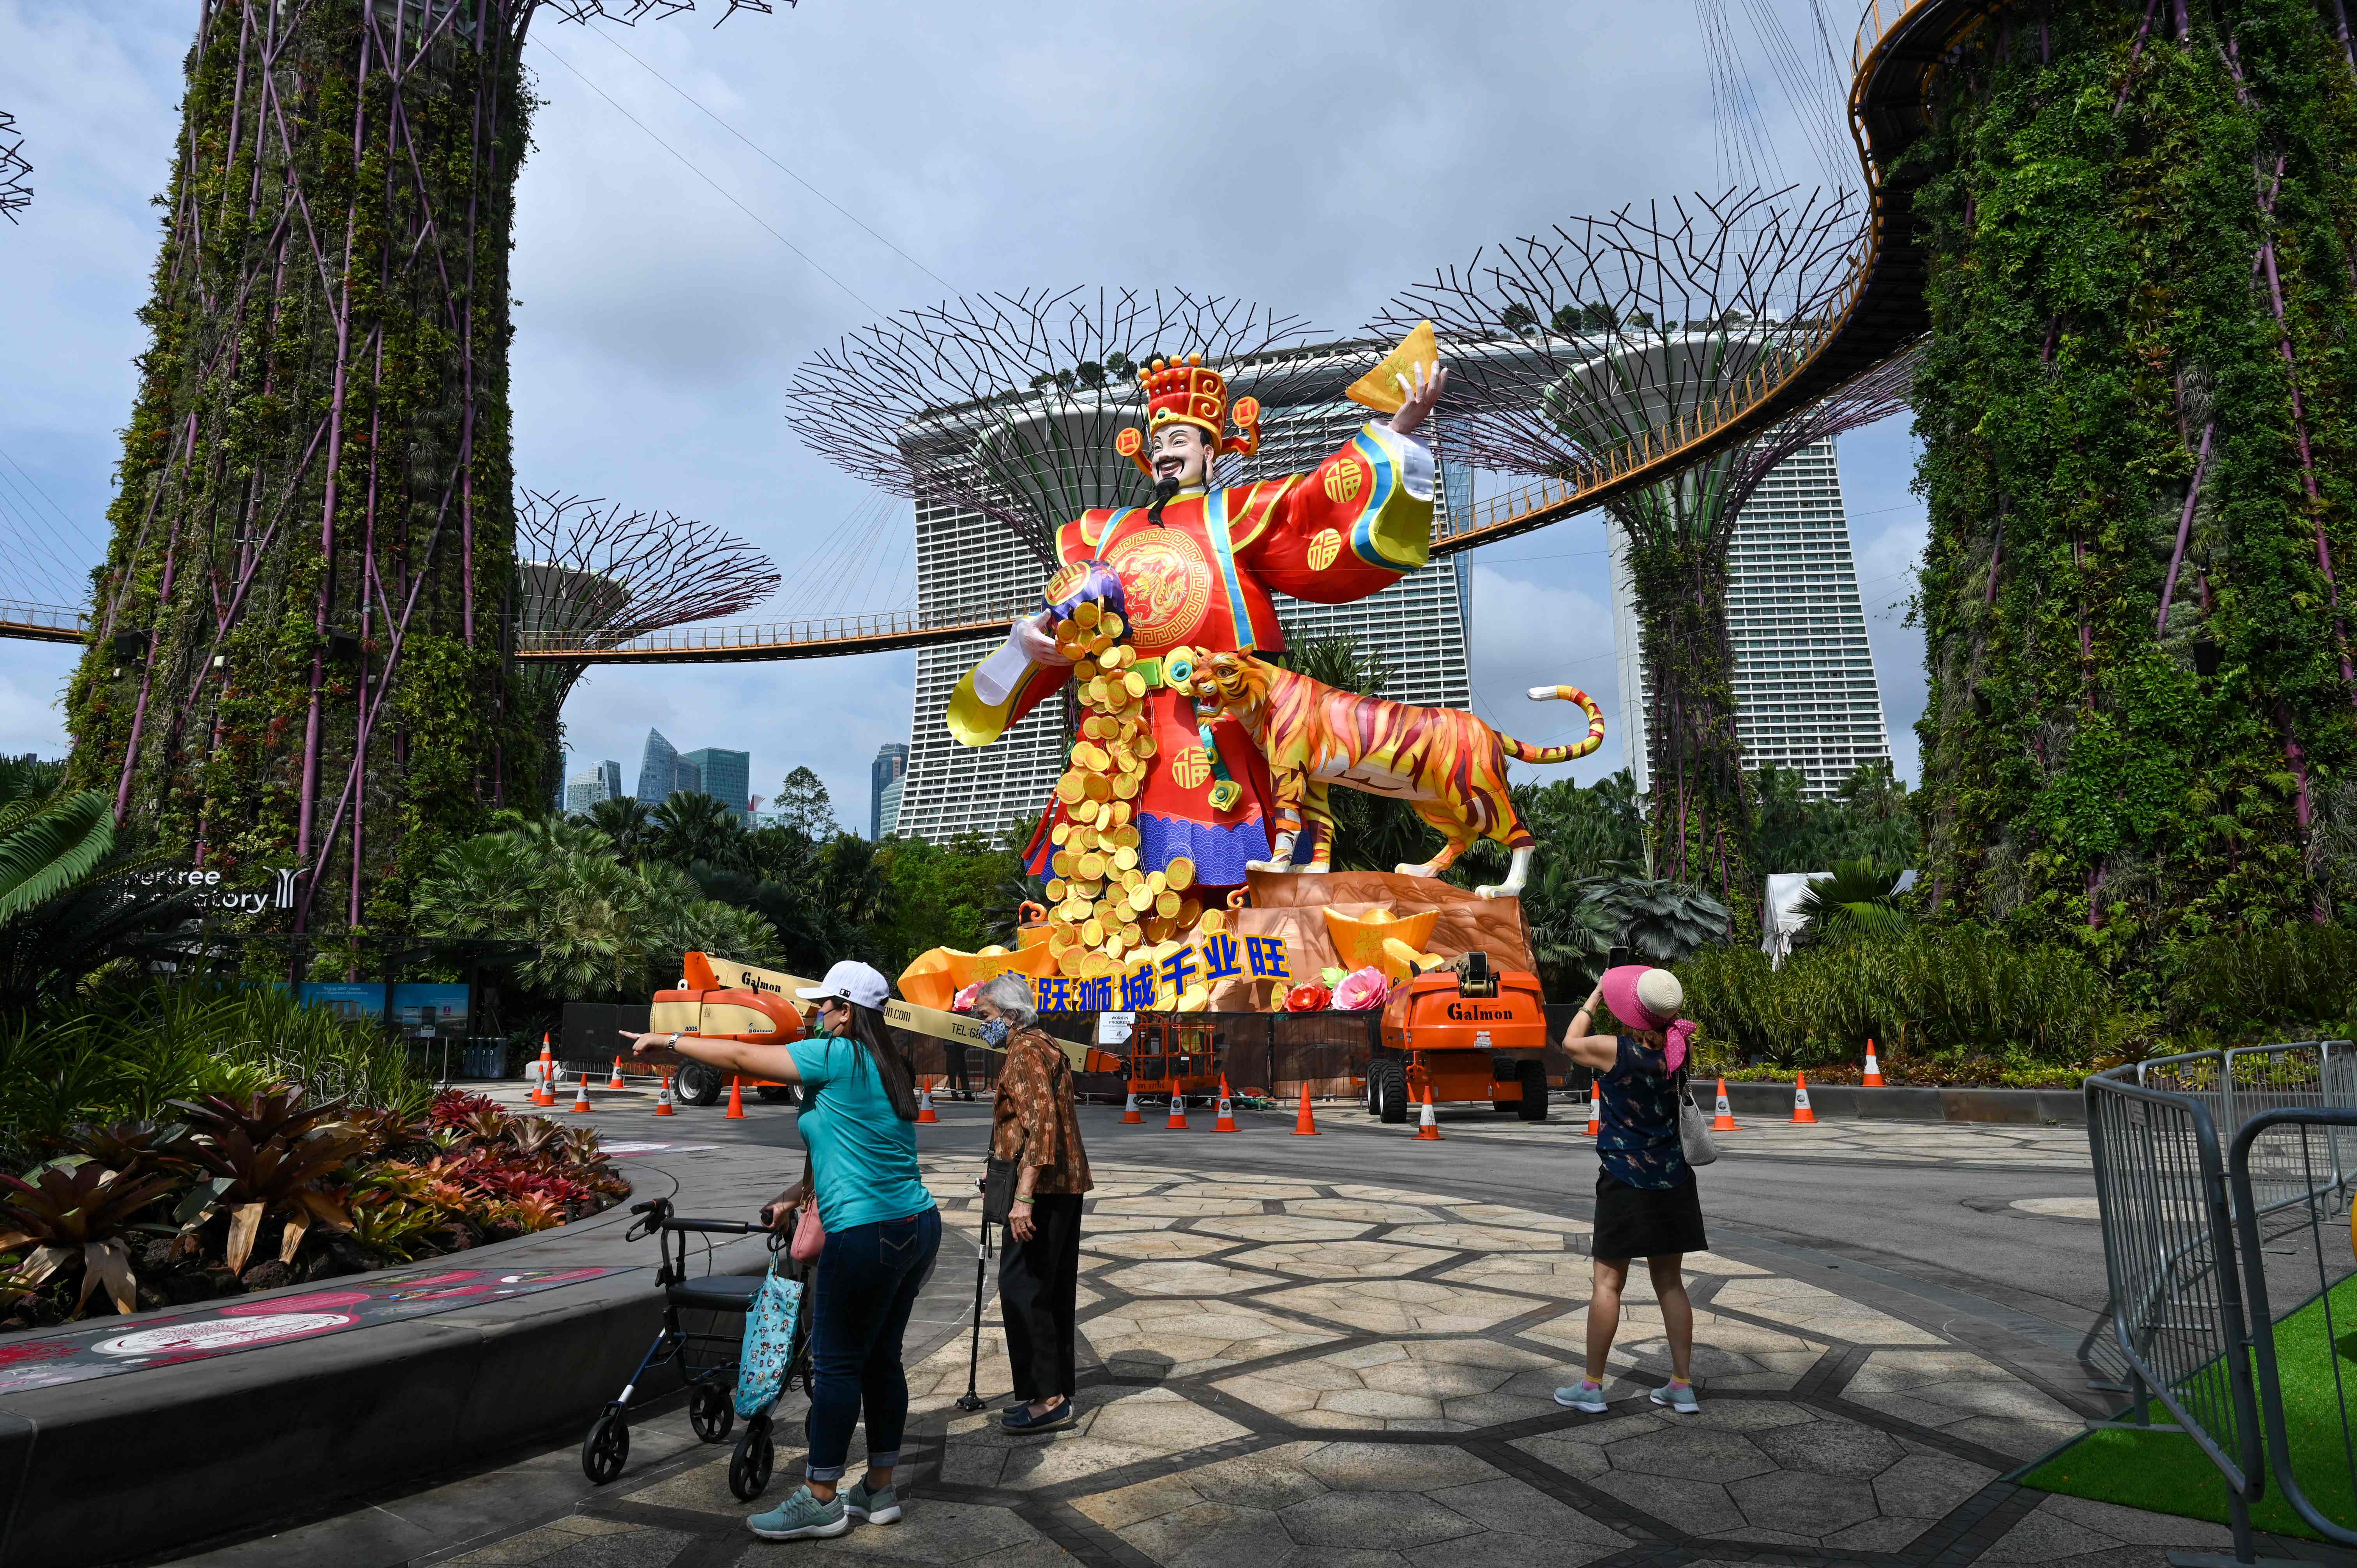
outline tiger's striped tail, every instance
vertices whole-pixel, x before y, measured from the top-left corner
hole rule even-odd
[[[1580,757],[1596,750],[1601,745],[1607,726],[1598,703],[1585,692],[1572,685],[1531,687],[1528,693],[1532,701],[1562,700],[1575,703],[1589,716],[1589,730],[1585,739],[1571,745],[1536,747],[1501,733],[1500,739],[1506,751],[1518,760],[1536,764],[1555,764]]]

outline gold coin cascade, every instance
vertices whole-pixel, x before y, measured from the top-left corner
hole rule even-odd
[[[1051,830],[1052,854],[1046,890],[1048,945],[1060,974],[1073,978],[1107,978],[1145,961],[1158,961],[1184,946],[1202,911],[1196,900],[1180,897],[1192,885],[1194,866],[1181,856],[1164,869],[1142,874],[1135,808],[1157,749],[1145,701],[1149,686],[1135,648],[1125,643],[1124,618],[1097,601],[1083,601],[1056,630],[1057,652],[1072,662],[1073,688],[1083,713],[1055,793],[1067,817]]]

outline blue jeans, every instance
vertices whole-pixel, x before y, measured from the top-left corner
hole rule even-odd
[[[852,1433],[865,1406],[869,1466],[887,1468],[898,1464],[909,1400],[901,1358],[904,1330],[938,1252],[942,1230],[938,1209],[928,1208],[913,1216],[854,1227],[828,1235],[815,1273],[811,1405],[807,1423],[809,1480],[835,1482],[845,1472]]]

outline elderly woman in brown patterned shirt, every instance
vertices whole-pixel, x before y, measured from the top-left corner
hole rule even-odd
[[[1000,1304],[1017,1404],[1003,1414],[1002,1424],[1010,1431],[1042,1432],[1070,1426],[1074,1420],[1076,1303],[1082,1197],[1093,1186],[1074,1110],[1071,1064],[1060,1046],[1039,1029],[1029,985],[1019,975],[1005,974],[983,984],[972,1011],[987,1036],[1003,1033],[1006,1057],[1000,1071],[993,1113],[992,1155],[1017,1167],[1000,1269]]]

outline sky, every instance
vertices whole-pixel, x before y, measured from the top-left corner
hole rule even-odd
[[[1739,175],[1692,8],[1675,0],[1495,0],[1458,8],[1383,0],[1203,0],[1178,12],[1060,0],[995,12],[934,0],[818,0],[710,26],[718,0],[705,13],[629,28],[536,19],[525,56],[540,106],[518,198],[512,393],[520,482],[716,521],[770,553],[787,582],[757,620],[902,608],[914,600],[910,513],[801,446],[782,418],[783,389],[803,358],[874,319],[958,294],[1076,285],[1166,285],[1257,300],[1347,334],[1437,267],[1575,216],[1727,185]],[[34,166],[35,201],[0,242],[0,597],[56,602],[99,556],[137,353],[196,0],[0,0],[0,94]],[[806,764],[830,786],[841,821],[865,830],[874,752],[909,735],[913,654],[762,664],[592,670],[565,712],[575,768],[612,757],[631,786],[650,725],[677,745],[749,750],[756,794]],[[1567,725],[1527,702],[1525,688],[1570,681],[1598,696],[1613,731],[1570,775],[1587,781],[1620,766],[1603,530],[1594,513],[1477,552],[1470,573],[1474,705],[1499,727],[1542,743]],[[1921,636],[1903,622],[1925,524],[1910,486],[1917,449],[1903,414],[1840,443],[1860,585],[1900,775],[1913,780],[1924,685]],[[60,698],[75,648],[0,641],[0,753],[63,753]],[[1824,177],[1763,66],[1753,95],[1770,180],[1813,184]],[[1770,0],[1803,48],[1814,47],[1803,0]]]

